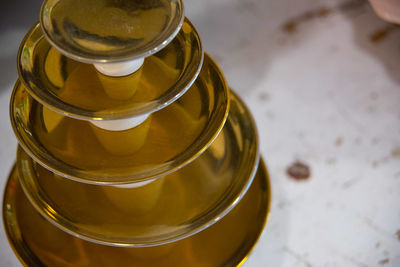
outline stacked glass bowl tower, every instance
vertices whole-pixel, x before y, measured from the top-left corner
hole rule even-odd
[[[176,0],[48,0],[43,3],[38,24],[33,26],[22,42],[17,56],[19,77],[12,94],[10,104],[11,123],[19,142],[16,164],[11,173],[4,193],[3,214],[5,229],[11,245],[23,265],[32,266],[235,266],[244,262],[262,231],[268,215],[270,202],[270,186],[266,169],[260,157],[256,126],[248,109],[238,96],[229,89],[221,71],[208,54],[204,53],[199,35],[191,22],[184,17],[182,1]]]

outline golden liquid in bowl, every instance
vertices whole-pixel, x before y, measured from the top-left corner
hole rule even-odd
[[[264,165],[262,161],[250,189],[245,196],[231,212],[218,222],[205,230],[190,237],[173,243],[154,247],[142,248],[128,248],[112,247],[91,243],[72,236],[58,229],[38,214],[24,195],[18,183],[18,173],[13,171],[6,188],[3,205],[3,217],[7,235],[15,253],[23,264],[28,266],[87,267],[151,266],[174,266],[181,267],[194,266],[234,266],[241,265],[246,259],[261,233],[266,221],[270,205],[270,190],[269,179]]]

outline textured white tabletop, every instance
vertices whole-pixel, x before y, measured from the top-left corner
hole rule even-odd
[[[389,266],[400,267],[400,29],[378,19],[366,2],[355,0],[330,1],[314,0],[201,0],[184,0],[187,15],[198,29],[206,49],[218,62],[232,88],[242,96],[252,111],[257,122],[261,141],[261,150],[270,172],[273,194],[272,208],[268,224],[245,267],[271,267]],[[15,158],[16,143],[8,118],[8,104],[12,86],[17,76],[15,61],[16,52],[23,35],[36,20],[40,2],[17,0],[3,5],[0,28],[0,57],[1,61],[0,84],[0,184],[2,188]],[[8,245],[3,231],[0,231],[0,266],[20,266]],[[288,176],[287,169],[295,160],[310,166],[311,178],[299,181]]]

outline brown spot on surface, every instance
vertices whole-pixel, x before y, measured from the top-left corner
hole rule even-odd
[[[294,18],[289,20],[285,23],[284,23],[282,28],[284,32],[289,33],[294,33],[297,29],[298,25],[315,19],[325,17],[331,13],[332,13],[332,9],[325,7],[321,7],[323,8],[319,8],[312,10],[307,11],[299,15]]]
[[[362,8],[366,4],[366,0],[351,0],[332,7],[321,7],[304,12],[293,18],[292,18],[283,24],[282,29],[285,32],[290,34],[295,32],[300,24],[314,20],[324,18],[335,12],[346,12],[357,9]]]
[[[282,30],[287,33],[293,33],[295,32],[297,27],[297,23],[294,21],[290,21],[286,22],[282,27]]]
[[[371,33],[370,40],[375,43],[376,43],[381,41],[385,39],[388,33],[387,31],[377,31],[372,34]]]
[[[373,43],[378,43],[382,41],[388,37],[392,32],[398,29],[399,29],[399,27],[394,25],[395,24],[389,24],[382,28],[377,30],[370,35],[370,41]]]
[[[322,8],[318,10],[317,9],[317,13],[318,17],[324,17],[332,13],[332,9],[326,8],[324,7]]]
[[[343,139],[344,141],[343,137],[338,137],[335,142],[335,144],[337,147],[342,145],[343,143]]]
[[[400,228],[396,233],[398,239],[400,242]]]
[[[389,259],[385,259],[380,261],[379,262],[380,265],[384,265],[389,263]]]
[[[395,148],[394,150],[393,148],[392,155],[392,156],[396,158],[400,158],[400,148]]]
[[[381,244],[380,242],[377,242],[375,247],[378,248],[380,248]]]
[[[292,178],[299,181],[300,180],[306,180],[310,178],[311,174],[310,167],[307,165],[299,161],[297,161],[295,162],[287,168],[287,174]]]

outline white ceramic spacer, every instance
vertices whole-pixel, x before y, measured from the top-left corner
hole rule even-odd
[[[103,74],[109,76],[117,77],[124,76],[131,74],[135,72],[143,65],[144,59],[145,58],[139,58],[137,59],[128,61],[113,63],[95,63],[94,65],[97,70]]]
[[[112,185],[113,187],[125,189],[136,188],[138,188],[149,184],[156,180],[157,179],[152,179],[152,180],[140,182],[126,184],[120,185]]]
[[[125,76],[135,72],[143,65],[144,58],[139,58],[139,59],[128,61],[116,63],[100,63],[94,64],[95,68],[104,75],[116,77]],[[149,114],[143,115],[125,119],[113,120],[103,120],[91,121],[91,123],[98,127],[106,130],[115,131],[121,131],[133,128],[141,124],[148,118]],[[136,188],[144,186],[154,181],[155,179],[147,181],[134,183],[121,185],[116,185],[112,187],[120,188]]]
[[[98,120],[90,121],[92,124],[100,128],[111,131],[121,131],[133,128],[139,125],[145,121],[149,116],[151,114],[146,114],[138,116],[124,119],[112,120]]]

